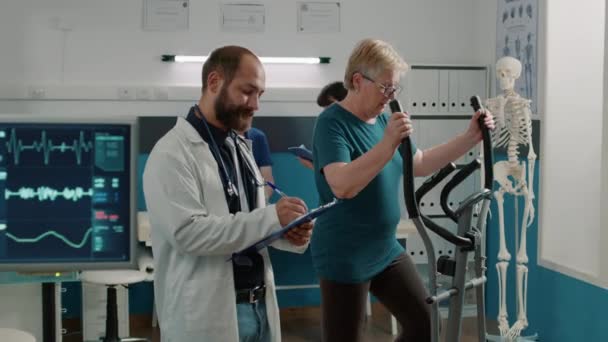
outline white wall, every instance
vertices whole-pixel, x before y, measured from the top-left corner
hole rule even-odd
[[[190,30],[186,32],[146,32],[141,29],[142,1],[104,0],[4,0],[0,23],[1,31],[5,33],[3,47],[7,47],[9,63],[1,63],[0,74],[6,74],[1,83],[10,83],[22,79],[27,83],[108,84],[135,84],[200,85],[200,65],[161,64],[160,55],[168,53],[203,54],[222,44],[242,44],[251,48],[260,55],[275,56],[329,56],[334,59],[328,68],[289,68],[290,73],[285,73],[286,67],[269,68],[268,86],[320,86],[328,80],[341,77],[345,60],[356,41],[369,36],[385,39],[394,43],[407,59],[413,61],[452,63],[469,63],[479,61],[474,51],[473,26],[473,0],[445,1],[412,0],[346,1],[342,1],[342,32],[329,34],[297,34],[296,29],[296,1],[274,0],[262,1],[266,4],[267,24],[265,33],[255,34],[222,33],[219,29],[219,1],[190,0]],[[57,21],[70,26],[72,31],[65,33],[55,28]]]
[[[199,96],[197,91],[186,97],[183,92],[176,100],[182,103],[164,103],[159,106],[134,101],[127,105],[117,101],[117,87],[200,87],[200,65],[160,63],[160,54],[206,54],[215,47],[225,44],[243,44],[262,56],[328,56],[332,58],[330,65],[310,66],[267,66],[267,88],[313,88],[305,93],[305,102],[302,93],[287,101],[298,102],[287,106],[263,99],[261,114],[277,115],[287,113],[316,115],[318,111],[314,102],[316,91],[327,82],[342,78],[346,59],[356,41],[366,37],[381,38],[393,43],[409,63],[486,64],[493,63],[493,56],[488,60],[489,51],[479,38],[493,35],[476,29],[480,26],[479,18],[494,25],[495,9],[483,14],[487,8],[495,6],[480,0],[443,1],[439,0],[413,0],[343,1],[341,8],[341,32],[329,34],[300,34],[296,32],[296,1],[276,0],[261,1],[266,5],[267,24],[265,33],[240,34],[220,32],[218,20],[220,11],[219,1],[191,0],[190,29],[186,32],[148,32],[141,29],[143,1],[103,0],[3,0],[0,16],[0,45],[4,51],[0,65],[0,112],[27,113],[123,113],[128,110],[135,110],[136,114],[163,115],[180,113]],[[31,91],[44,88],[47,100],[66,99],[66,103],[32,100]],[[82,101],[70,102],[70,94]],[[72,30],[64,32],[56,27],[67,27]],[[106,101],[111,103],[88,102],[94,99]]]
[[[490,75],[490,97],[496,96],[496,82],[494,82],[495,76],[496,48],[496,21],[498,0],[474,0],[472,16],[475,23],[474,32],[471,38],[475,45],[473,49],[477,55],[478,63],[489,65]]]
[[[588,0],[575,2],[547,2],[546,20],[545,109],[541,134],[543,153],[541,160],[540,199],[540,247],[539,258],[542,265],[597,284],[607,284],[602,278],[608,279],[608,272],[601,272],[602,252],[601,237],[608,233],[608,221],[600,222],[601,183],[606,181],[607,169],[601,170],[602,155],[608,148],[605,141],[602,153],[602,137],[606,129],[602,127],[608,123],[602,120],[605,90],[604,86],[605,2]]]
[[[601,179],[600,226],[601,233],[600,246],[608,246],[608,71],[608,54],[605,49],[604,56],[603,108],[603,119],[602,154]],[[607,289],[608,287],[608,248],[604,248],[600,247],[601,255],[600,271],[602,276],[602,282]],[[608,47],[608,25],[605,24],[604,33],[604,48]],[[605,7],[605,23],[608,18],[608,6]]]

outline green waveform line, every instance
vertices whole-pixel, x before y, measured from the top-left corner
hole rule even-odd
[[[60,144],[53,144],[52,140],[47,138],[47,134],[46,130],[42,130],[40,138],[40,142],[34,141],[29,145],[23,143],[21,139],[17,138],[16,130],[13,128],[11,131],[10,136],[6,144],[8,154],[13,153],[14,163],[15,165],[19,165],[21,152],[29,150],[33,150],[37,152],[43,152],[43,158],[45,166],[49,164],[51,152],[58,151],[62,153],[69,151],[75,153],[77,164],[81,164],[83,152],[88,152],[93,149],[93,142],[85,140],[84,132],[80,130],[78,139],[74,139],[70,145],[65,142],[61,142]]]
[[[12,239],[16,242],[21,243],[34,243],[38,242],[44,238],[48,236],[53,236],[63,241],[64,243],[73,248],[78,249],[82,248],[86,243],[89,235],[92,233],[92,228],[89,228],[86,232],[81,242],[79,243],[75,243],[69,240],[62,235],[54,231],[48,231],[34,238],[19,238],[10,233],[6,232],[6,236]]]
[[[21,187],[16,191],[12,191],[8,189],[5,190],[5,199],[9,199],[12,197],[18,197],[21,199],[26,200],[36,198],[41,202],[47,200],[55,201],[57,197],[60,196],[67,200],[76,201],[85,196],[93,197],[93,189],[91,188],[85,191],[82,187],[77,187],[73,189],[66,187],[62,190],[57,190],[49,187],[41,186],[37,188]]]

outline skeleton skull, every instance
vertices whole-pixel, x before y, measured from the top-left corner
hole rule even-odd
[[[508,56],[506,56],[499,59],[496,64],[496,73],[502,90],[512,90],[514,87],[515,80],[519,78],[521,74],[522,66],[520,61],[515,58]]]

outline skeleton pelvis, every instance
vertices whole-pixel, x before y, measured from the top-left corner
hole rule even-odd
[[[523,162],[510,163],[509,161],[499,161],[494,164],[493,168],[495,180],[501,185],[501,187],[509,188],[513,186],[513,183],[518,184],[525,181],[525,170]],[[508,179],[511,175],[512,180]]]

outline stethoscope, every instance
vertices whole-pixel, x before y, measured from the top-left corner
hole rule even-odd
[[[197,105],[194,107],[200,116],[211,142],[212,152],[216,156],[220,163],[220,167],[228,195],[231,198],[239,198],[239,192],[228,173],[219,148],[213,136],[204,116]],[[248,153],[242,153],[241,148],[241,144],[245,145],[245,142],[240,139],[232,129],[229,134],[232,139],[233,139],[236,150],[243,158],[248,170],[252,176],[257,187],[264,186],[265,184],[255,164],[251,157]]]

